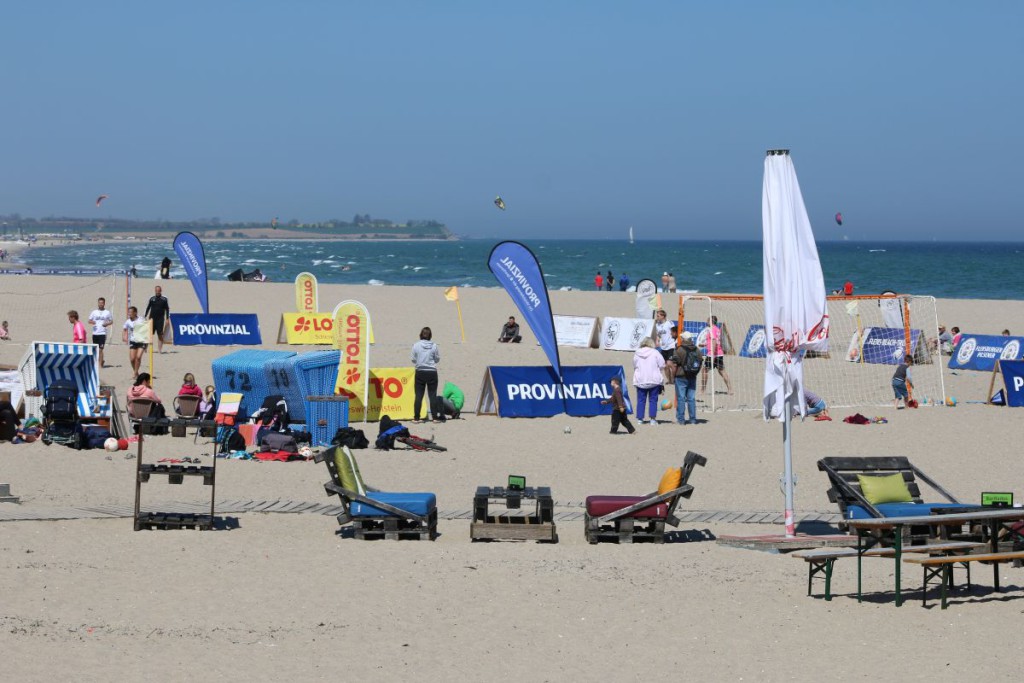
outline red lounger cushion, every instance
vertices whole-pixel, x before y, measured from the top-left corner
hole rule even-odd
[[[588,514],[594,517],[599,517],[622,509],[644,500],[644,497],[626,496],[595,495],[586,498],[586,509]],[[668,503],[661,502],[638,511],[629,516],[636,518],[666,518],[668,513]]]

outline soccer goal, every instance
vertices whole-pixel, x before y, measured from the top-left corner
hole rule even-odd
[[[808,353],[803,362],[804,386],[824,398],[830,408],[865,408],[893,406],[892,373],[908,351],[914,359],[911,375],[914,388],[913,397],[922,405],[944,402],[945,396],[941,357],[935,347],[938,322],[934,296],[894,295],[888,296],[828,296],[827,301],[830,327],[828,352]],[[678,318],[681,326],[696,338],[699,348],[706,353],[709,325],[715,319],[720,330],[724,355],[721,369],[706,367],[698,379],[697,396],[699,410],[761,410],[767,348],[764,324],[764,302],[762,296],[684,295],[679,298]]]

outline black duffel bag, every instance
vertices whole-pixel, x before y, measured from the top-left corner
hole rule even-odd
[[[369,447],[369,441],[362,430],[349,427],[340,427],[337,431],[331,443],[338,446],[346,446],[352,449],[365,449]]]

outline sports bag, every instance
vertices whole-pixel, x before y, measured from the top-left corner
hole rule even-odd
[[[369,441],[362,430],[349,427],[342,427],[337,430],[331,443],[338,446],[346,446],[352,449],[365,449],[369,447]]]
[[[265,433],[260,444],[262,451],[273,451],[278,452],[282,451],[290,453],[298,453],[298,446],[294,437],[289,434],[272,431]]]

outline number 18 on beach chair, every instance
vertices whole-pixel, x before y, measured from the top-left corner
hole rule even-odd
[[[383,492],[368,486],[364,482],[355,459],[347,446],[336,446],[322,452],[314,458],[325,463],[332,479],[323,485],[328,495],[337,495],[344,509],[336,518],[341,526],[351,525],[354,530],[354,536],[359,539],[416,540],[434,540],[437,535],[437,519],[436,496],[432,493],[405,493]]]
[[[649,541],[662,544],[665,539],[665,525],[678,526],[680,520],[673,515],[680,500],[692,496],[693,488],[688,481],[695,465],[705,466],[706,458],[694,452],[687,452],[682,468],[671,468],[665,472],[657,491],[645,496],[620,496],[600,495],[590,496],[586,498],[585,533],[587,541],[592,544],[607,540],[622,543],[631,543],[637,541]]]

